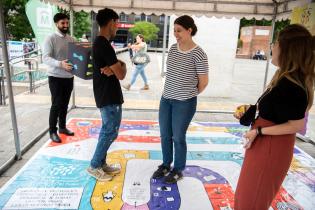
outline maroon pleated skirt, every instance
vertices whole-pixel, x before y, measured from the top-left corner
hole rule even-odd
[[[267,210],[270,206],[280,188],[283,181],[289,169],[292,160],[295,141],[295,134],[291,134],[289,135],[269,135],[257,136],[250,149],[246,149],[245,156],[237,186],[235,194],[235,210]],[[274,125],[274,123],[258,117],[251,129],[255,129],[259,126],[266,127]]]

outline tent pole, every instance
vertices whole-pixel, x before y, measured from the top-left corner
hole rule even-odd
[[[163,77],[165,74],[165,64],[164,66],[165,61],[166,45],[167,28],[168,22],[168,17],[166,14],[164,20],[164,25],[163,40],[162,58],[162,67],[161,76]]]
[[[12,85],[10,69],[8,53],[6,39],[5,25],[4,20],[2,3],[0,1],[0,37],[2,41],[2,52],[3,56],[4,66],[7,82],[9,99],[9,102],[11,117],[12,124],[14,136],[15,145],[16,153],[16,159],[19,160],[21,159],[21,155],[20,140],[18,130],[17,120],[16,115],[14,99]]]
[[[273,41],[274,32],[275,28],[275,24],[277,15],[278,8],[278,4],[275,0],[273,1],[274,3],[274,9],[272,23],[272,27],[269,39],[269,47],[270,45],[271,47],[271,45]],[[270,53],[271,51],[270,47],[269,48],[267,52],[267,60],[265,74],[263,87],[263,91],[265,90],[267,83],[268,74],[269,70],[270,57]]]
[[[91,23],[92,27],[91,34],[91,43],[92,45],[95,39],[98,34],[98,24],[96,22],[96,13],[93,11],[91,11]]]
[[[73,20],[74,18],[72,4],[72,0],[70,0],[69,4],[70,12],[70,33],[71,37],[74,37],[73,28],[74,21]],[[74,81],[72,82],[74,82],[72,94],[72,107],[70,108],[74,108],[76,107],[75,100],[76,96],[75,98],[75,78]]]

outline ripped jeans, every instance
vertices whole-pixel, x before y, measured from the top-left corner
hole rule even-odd
[[[101,108],[100,109],[102,120],[102,126],[99,134],[98,143],[95,150],[93,157],[90,164],[92,168],[96,168],[100,167],[107,162],[106,161],[107,152],[110,146],[114,141],[117,138],[122,116],[122,108],[121,104],[116,104],[114,105],[108,105]]]

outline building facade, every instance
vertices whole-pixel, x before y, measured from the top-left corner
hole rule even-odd
[[[115,44],[124,45],[122,46],[127,46],[128,43],[133,43],[135,37],[132,37],[132,35],[129,31],[130,28],[134,26],[135,22],[141,21],[145,21],[150,22],[154,24],[160,29],[158,33],[158,38],[155,40],[148,42],[147,43],[149,47],[154,48],[162,48],[163,44],[164,24],[165,19],[165,15],[158,16],[153,14],[152,15],[148,15],[142,14],[141,15],[131,14],[120,13],[120,15],[117,34],[114,40]],[[166,41],[167,44],[168,42],[169,38],[169,31],[167,31]],[[167,30],[169,29],[169,17],[168,20]]]
[[[267,53],[268,52],[270,47],[269,45],[269,41],[271,30],[271,26],[250,26],[246,27],[242,27],[241,30],[240,40],[242,41],[242,47],[238,50],[237,55],[237,57],[242,58],[253,58],[257,52],[263,53]]]

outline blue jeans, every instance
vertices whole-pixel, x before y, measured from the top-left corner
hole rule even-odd
[[[166,99],[162,97],[160,101],[159,116],[159,122],[160,128],[161,140],[163,159],[163,165],[168,167],[172,164],[173,160],[173,144],[174,142],[175,154],[174,170],[181,171],[185,169],[186,163],[187,148],[186,139],[186,133],[189,125],[196,111],[197,101],[197,97],[193,97],[193,98],[182,101],[173,99]]]
[[[143,64],[139,64],[135,65],[135,68],[132,74],[132,78],[130,83],[132,86],[135,82],[138,75],[140,74],[143,80],[145,85],[148,85],[147,79],[146,77],[144,67],[146,66]]]
[[[90,164],[92,168],[96,168],[100,167],[107,162],[106,161],[107,152],[110,146],[117,137],[121,121],[122,111],[121,105],[120,104],[116,104],[114,105],[108,105],[101,108],[100,109],[102,120],[102,126],[100,132],[96,149]]]

